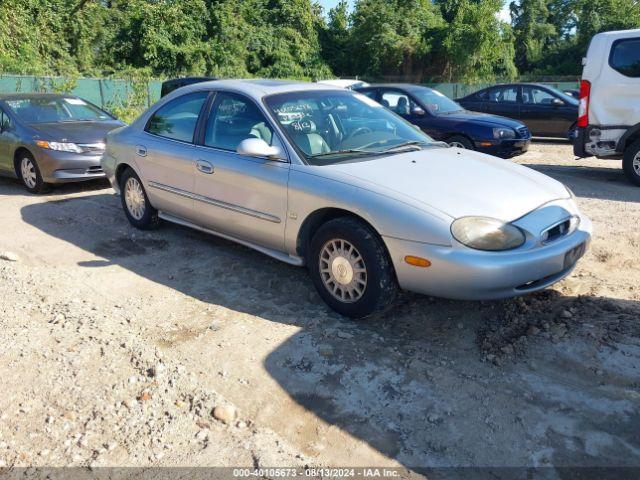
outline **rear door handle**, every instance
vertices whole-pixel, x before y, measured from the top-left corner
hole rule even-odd
[[[196,164],[199,171],[206,174],[213,174],[214,172],[214,168],[209,162],[202,160],[198,160]]]
[[[136,148],[136,153],[138,156],[145,157],[147,156],[147,149],[145,146],[141,145],[137,145]]]

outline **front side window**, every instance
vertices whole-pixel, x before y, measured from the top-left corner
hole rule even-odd
[[[311,165],[322,165],[355,159],[364,160],[380,155],[389,155],[409,149],[420,149],[432,144],[433,140],[410,124],[371,99],[359,93],[331,91],[302,91],[266,96],[266,104],[293,143]]]
[[[381,97],[381,104],[398,114],[404,116],[410,115],[412,109],[416,107],[415,103],[411,101],[408,95],[397,91],[387,91],[383,91]]]
[[[98,121],[106,121],[114,119],[111,116],[97,107],[79,98],[71,97],[47,97],[25,98],[21,98],[6,100],[6,104],[20,119],[29,124],[63,122]]]
[[[623,75],[634,78],[640,78],[640,38],[634,38],[632,39],[625,39],[614,42],[609,62],[611,67]]]
[[[524,88],[523,86],[522,101],[524,104],[545,105],[551,105],[556,97],[547,91],[539,88],[525,86]]]
[[[261,139],[271,146],[278,141],[271,127],[263,114],[251,100],[241,95],[230,93],[218,93],[216,100],[216,105],[213,113],[210,117],[207,124],[204,145],[225,150],[235,151],[242,140],[253,138]]]
[[[197,92],[184,95],[173,100],[161,107],[154,113],[147,124],[146,131],[149,133],[171,139],[186,142],[193,142],[193,139],[199,115],[208,96],[208,92]]]

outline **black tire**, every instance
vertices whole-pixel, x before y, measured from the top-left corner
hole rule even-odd
[[[640,139],[638,139],[628,147],[625,149],[623,159],[623,169],[628,179],[635,185],[640,186]]]
[[[128,167],[121,176],[120,181],[120,195],[122,204],[125,214],[132,226],[142,230],[149,230],[157,228],[160,223],[158,212],[150,203],[142,182],[135,172]],[[143,202],[141,215],[131,211],[126,199],[127,191],[132,186],[136,184],[132,182],[137,182],[141,190]],[[129,184],[131,179],[131,186]]]
[[[329,221],[321,226],[312,238],[308,254],[307,262],[312,280],[320,296],[331,308],[340,314],[355,319],[360,319],[381,311],[390,306],[395,298],[398,288],[393,266],[385,246],[378,234],[370,227],[363,222],[354,218],[342,217]],[[365,270],[363,278],[363,273],[355,273],[351,270],[354,279],[350,284],[344,285],[346,291],[354,283],[356,274],[360,280],[366,279],[366,283],[360,296],[355,295],[352,299],[342,300],[337,298],[326,283],[331,274],[321,271],[321,256],[325,250],[334,241],[346,242],[356,249],[349,251],[354,255],[359,255],[365,265],[358,261],[357,265]],[[330,270],[328,260],[326,260],[326,270]],[[338,285],[334,280],[333,285]]]
[[[44,182],[41,172],[36,160],[30,152],[23,151],[18,154],[15,164],[16,173],[26,190],[31,193],[38,194],[46,192],[50,185]],[[25,178],[25,170],[23,167],[26,161],[28,165],[26,167],[27,171],[31,173],[31,175]]]
[[[469,138],[461,135],[454,135],[446,140],[446,143],[452,146],[457,146],[460,148],[471,150],[475,150],[473,143]]]

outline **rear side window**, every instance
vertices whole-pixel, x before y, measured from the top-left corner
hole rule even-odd
[[[484,98],[489,102],[498,103],[517,103],[517,86],[503,86],[501,87],[497,87],[489,90],[487,97]]]
[[[640,78],[640,38],[634,38],[630,39],[623,39],[615,41],[613,44],[609,62],[611,67],[623,75],[634,78]]]
[[[150,119],[145,130],[149,133],[171,139],[186,142],[192,142],[200,112],[208,96],[208,92],[197,92],[184,95],[173,100],[156,111]]]
[[[272,145],[275,138],[271,126],[256,105],[250,100],[241,95],[230,93],[219,93],[216,98],[216,104],[215,113],[209,117],[205,135],[205,145],[225,150],[235,151],[240,143],[245,139],[256,138],[264,140],[267,144]]]

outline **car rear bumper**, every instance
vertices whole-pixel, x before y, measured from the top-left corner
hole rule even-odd
[[[406,290],[433,296],[464,300],[486,300],[512,297],[541,290],[559,281],[571,273],[576,263],[575,255],[580,256],[589,247],[592,227],[588,217],[581,216],[581,221],[578,229],[563,239],[548,245],[522,251],[488,252],[462,248],[432,245],[386,237],[384,239],[393,261],[400,287]],[[408,255],[426,258],[431,262],[431,266],[424,268],[409,265],[403,259]]]
[[[89,180],[106,177],[101,165],[102,154],[81,154],[41,149],[36,154],[36,159],[44,181],[48,183],[65,183]]]
[[[503,158],[509,158],[523,154],[528,151],[532,139],[530,138],[519,139],[499,140],[478,140],[474,142],[477,150],[484,153]]]

